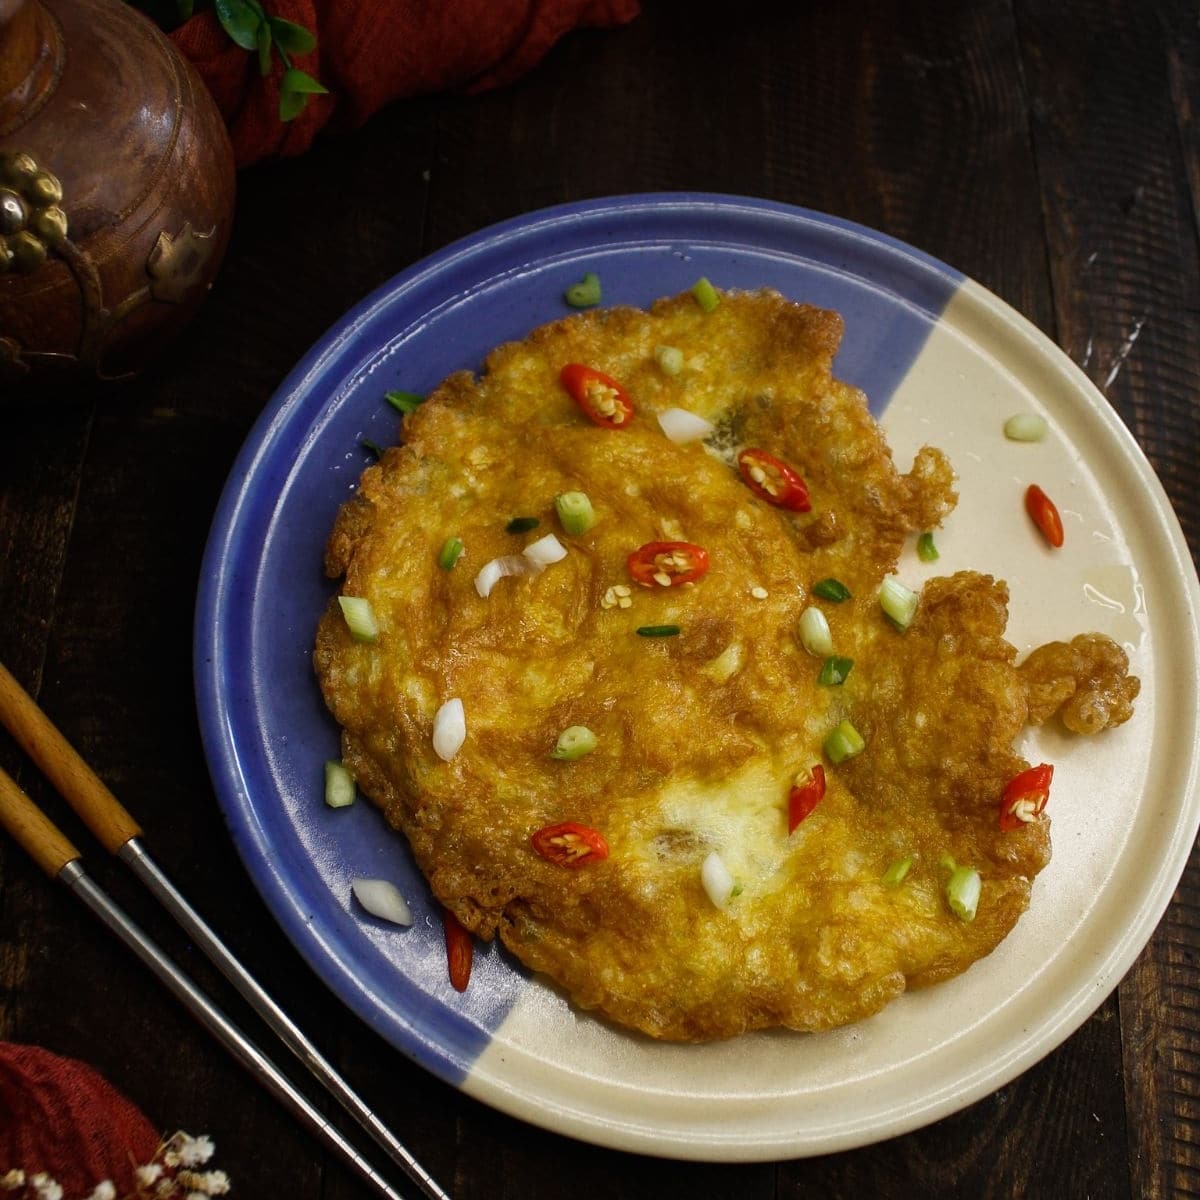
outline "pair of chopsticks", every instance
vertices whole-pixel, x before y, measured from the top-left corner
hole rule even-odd
[[[158,868],[142,843],[138,824],[6,669],[0,663],[0,721],[107,850],[121,859],[198,945],[280,1039],[429,1200],[449,1200],[448,1196],[259,984]],[[49,877],[62,882],[96,914],[105,926],[130,948],[227,1050],[303,1123],[387,1199],[404,1200],[292,1083],[86,874],[77,849],[0,768],[0,822]]]

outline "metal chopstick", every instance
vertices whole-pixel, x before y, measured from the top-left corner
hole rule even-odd
[[[141,841],[141,828],[7,670],[0,663],[0,720],[111,854],[116,854],[137,876],[284,1043],[429,1200],[449,1200],[448,1196],[247,970],[157,866]]]
[[[39,810],[7,773],[0,769],[0,822],[43,868],[80,898],[113,934],[128,946],[231,1054],[316,1135],[324,1141],[387,1200],[405,1200],[388,1183],[211,1000],[201,992],[179,968],[85,872],[78,851]]]

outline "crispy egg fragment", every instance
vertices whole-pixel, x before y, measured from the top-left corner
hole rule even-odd
[[[822,1031],[870,1016],[906,989],[955,976],[999,944],[1028,905],[1032,881],[1051,856],[1046,817],[1002,834],[996,816],[1003,785],[1029,764],[1012,750],[1036,690],[1042,721],[1081,692],[1122,697],[1103,710],[1106,724],[1128,717],[1136,687],[1120,649],[1106,639],[1044,655],[1027,682],[1005,637],[1007,588],[984,574],[930,580],[906,633],[884,619],[876,593],[910,533],[937,527],[955,504],[954,474],[942,451],[926,447],[901,475],[861,393],[831,375],[843,325],[839,316],[765,292],[728,294],[706,315],[687,294],[641,309],[594,310],[545,326],[489,355],[482,375],[453,374],[404,423],[404,441],[366,471],[327,542],[326,568],[345,594],[367,598],[381,631],[373,645],[353,640],[334,600],[319,626],[314,663],[327,704],[342,728],[342,759],[364,791],[405,835],[435,897],[482,939],[497,936],[525,965],[557,982],[576,1004],[661,1039],[710,1040],[770,1026]],[[558,380],[562,366],[578,361],[620,380],[636,408],[627,428],[601,429],[587,420]],[[865,736],[866,750],[838,766],[826,762],[827,795],[789,836],[786,800],[795,777],[820,756],[824,737],[845,718]],[[629,553],[652,541],[690,541],[709,551],[709,573],[684,587],[637,586],[625,567]],[[788,512],[759,499],[740,478],[734,457],[742,447],[761,447],[793,467],[809,486],[811,512]],[[810,602],[824,608],[838,653],[855,661],[843,687],[818,686],[819,662],[799,645],[796,622]],[[514,553],[552,531],[568,553],[539,574],[503,579],[483,598],[472,581],[487,561]],[[611,853],[568,868],[535,852],[532,834],[564,821],[600,830]],[[979,869],[983,885],[975,920],[955,917],[945,901],[946,856]],[[434,754],[431,728],[440,705],[457,696],[466,710],[467,740],[449,762]],[[705,441],[679,445],[665,437],[655,415],[674,406],[694,411],[716,426]],[[567,536],[554,516],[556,495],[584,490],[598,518],[587,534]],[[719,909],[701,887],[701,863],[715,849],[738,883],[737,896]],[[550,757],[561,730],[587,726],[598,746],[574,762]],[[812,585],[834,576],[853,596],[838,606],[814,599]],[[452,571],[437,567],[439,548],[456,536],[466,549]],[[908,855],[914,864],[899,888],[882,882],[889,863]],[[667,375],[654,355],[665,344],[683,352],[683,370]],[[642,638],[638,627],[679,625],[678,637]],[[514,516],[537,516],[535,531],[507,532]]]

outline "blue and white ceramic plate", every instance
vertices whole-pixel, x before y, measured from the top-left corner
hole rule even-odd
[[[1128,432],[1080,370],[1023,318],[964,276],[901,243],[838,219],[776,204],[731,197],[680,194],[623,197],[554,208],[484,230],[404,272],[348,313],[291,373],[249,436],[220,503],[205,558],[196,625],[196,678],[201,726],[217,794],[243,861],[287,935],[340,1000],[390,1042],[443,1079],[507,1113],[603,1145],[682,1158],[749,1162],[831,1152],[901,1133],[955,1111],[1005,1083],[1068,1037],[1113,989],[1152,933],[1181,874],[1200,819],[1195,727],[1200,595],[1185,543],[1162,489]],[[602,277],[605,303],[644,305],[706,276],[721,288],[775,288],[790,297],[839,310],[847,328],[836,372],[868,393],[903,469],[926,440],[948,451],[960,475],[960,505],[937,540],[942,559],[932,566],[907,557],[900,574],[916,586],[932,573],[978,567],[1008,580],[1012,595],[1009,636],[1019,650],[1089,629],[1125,644],[1144,686],[1133,721],[1085,744],[1049,729],[1030,734],[1026,757],[1055,762],[1052,863],[1037,879],[1030,911],[997,951],[954,981],[904,996],[876,1018],[827,1035],[764,1033],[704,1046],[658,1044],[572,1009],[554,988],[526,973],[496,947],[479,950],[469,992],[459,996],[448,982],[439,915],[403,843],[366,801],[334,812],[322,803],[323,761],[338,754],[338,734],[319,697],[310,660],[315,625],[332,589],[321,570],[323,541],[369,458],[360,441],[394,442],[399,423],[382,396],[390,388],[426,392],[453,370],[479,367],[488,349],[565,314],[562,292],[590,269]],[[351,904],[352,876],[393,878],[417,913],[413,928],[384,927]],[[1063,549],[1046,549],[1022,511],[1023,489],[1035,480],[1058,502],[1067,530]],[[1016,412],[1043,413],[1052,432],[1041,444],[1007,442],[1001,427]]]

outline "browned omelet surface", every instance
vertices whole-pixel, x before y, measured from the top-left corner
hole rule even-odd
[[[435,896],[481,937],[498,936],[524,963],[554,980],[580,1005],[660,1038],[701,1040],[772,1026],[818,1031],[869,1016],[908,987],[952,977],[997,946],[1027,906],[1032,879],[1050,858],[1048,819],[1002,834],[996,816],[1003,785],[1028,764],[1012,751],[1036,688],[1043,720],[1081,694],[1118,696],[1101,724],[1125,719],[1137,685],[1108,639],[1050,654],[1027,682],[1005,638],[1006,586],[971,572],[927,583],[913,624],[902,634],[882,616],[876,592],[909,534],[938,526],[955,504],[953,470],[939,450],[924,448],[907,474],[899,472],[861,394],[831,376],[842,327],[838,316],[765,293],[728,294],[706,315],[687,294],[641,310],[618,308],[572,316],[492,353],[481,376],[453,375],[404,423],[403,442],[367,471],[329,538],[326,568],[347,594],[368,599],[381,630],[373,645],[353,641],[335,602],[321,620],[314,662],[327,703],[343,730],[343,759],[363,789],[406,836]],[[789,836],[786,801],[793,780],[844,717],[865,736],[866,750],[838,766],[826,762],[828,792],[818,808]],[[623,382],[637,410],[627,428],[608,430],[589,423],[558,381],[562,366],[585,362]],[[793,466],[807,482],[813,511],[790,514],[755,497],[732,464],[738,448],[760,446]],[[689,586],[642,588],[628,578],[626,556],[650,541],[687,541],[707,548],[711,570]],[[610,856],[569,869],[534,853],[532,833],[567,820],[602,831]],[[478,569],[550,532],[568,554],[536,576],[501,579],[486,599],[473,586]],[[841,688],[818,685],[819,662],[798,643],[797,619],[814,602],[827,614],[837,652],[856,664]],[[975,920],[955,917],[944,898],[945,857],[979,869],[983,886]],[[435,755],[430,734],[439,705],[456,696],[465,705],[467,740],[449,763]],[[717,425],[707,442],[677,445],[665,437],[654,415],[671,406],[695,411]],[[566,535],[554,514],[556,494],[585,490],[598,518],[586,535]],[[724,910],[705,896],[699,866],[716,849],[741,888]],[[594,731],[598,748],[573,762],[549,757],[561,730],[580,724]],[[813,583],[837,577],[854,596],[838,606],[813,597]],[[667,376],[653,354],[663,344],[682,350],[684,370]],[[437,567],[438,550],[453,535],[466,551],[452,571]],[[909,855],[914,865],[900,888],[882,882],[888,864]],[[679,637],[644,639],[637,628],[678,624]],[[509,519],[538,516],[536,531],[506,533]],[[629,606],[611,603],[616,585],[630,587]]]

